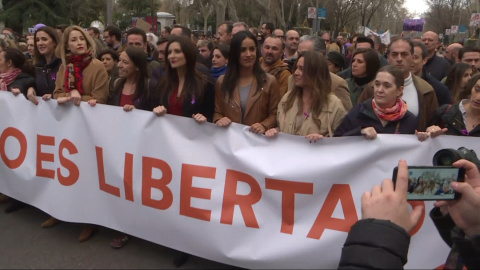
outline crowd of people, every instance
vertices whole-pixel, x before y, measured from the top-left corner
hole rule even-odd
[[[480,136],[480,49],[457,43],[448,45],[445,56],[436,53],[440,43],[437,33],[427,31],[417,41],[395,36],[389,44],[382,44],[378,36],[353,35],[348,37],[340,35],[333,41],[329,32],[302,36],[295,30],[276,29],[272,23],[264,23],[259,30],[242,22],[224,22],[217,28],[217,38],[202,37],[181,24],[162,28],[160,36],[133,27],[124,32],[112,25],[105,28],[103,33],[93,26],[86,29],[76,25],[51,27],[41,24],[34,26],[35,32],[20,38],[10,29],[4,28],[0,39],[0,90],[23,96],[37,106],[39,99],[47,100],[54,99],[59,105],[70,103],[78,105],[86,101],[91,107],[101,104],[120,106],[128,112],[138,109],[151,111],[158,116],[169,114],[191,118],[199,124],[209,122],[226,129],[232,122],[249,126],[252,133],[273,137],[280,133],[304,136],[311,144],[325,137],[342,136],[361,136],[373,140],[380,134],[416,134],[421,141],[444,134],[463,136]],[[88,240],[96,230],[96,226],[88,224],[79,236],[80,241]],[[112,242],[112,247],[121,248],[131,237],[122,234]],[[12,212],[24,206],[21,202],[14,200],[5,211]],[[54,227],[59,221],[51,216],[41,227]],[[0,201],[10,200],[4,194]],[[178,263],[186,260],[186,254]]]

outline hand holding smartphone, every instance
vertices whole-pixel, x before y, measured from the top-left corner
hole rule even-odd
[[[457,168],[450,166],[408,166],[409,174],[407,197],[407,200],[454,200],[460,198],[460,194],[455,192],[451,186],[451,182],[463,182],[465,177],[465,172],[464,168]],[[392,179],[395,186],[398,171],[398,167],[395,166]]]

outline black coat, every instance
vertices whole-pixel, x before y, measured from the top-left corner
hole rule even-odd
[[[145,78],[145,85],[144,94],[135,99],[133,104],[136,109],[140,109],[143,110],[152,111],[154,107],[152,98],[153,98],[150,94],[149,84],[149,80]],[[114,92],[114,93],[111,98],[107,101],[107,104],[116,106],[120,106],[120,102],[122,93],[122,90],[120,90],[124,87],[119,85],[118,91]],[[118,79],[118,83],[120,83],[122,79]]]
[[[450,247],[455,244],[458,249],[459,254],[462,259],[465,266],[469,269],[476,269],[480,268],[480,235],[475,236],[470,239],[466,239],[463,234],[462,230],[456,226],[452,218],[448,214],[444,216],[440,212],[439,208],[435,207],[430,211],[430,216],[442,238]]]
[[[368,127],[373,127],[378,134],[394,134],[397,128],[397,124],[399,124],[398,129],[398,134],[414,134],[417,126],[417,119],[409,110],[402,119],[398,121],[391,121],[384,127],[374,111],[372,105],[372,99],[369,99],[364,102],[355,106],[347,115],[335,131],[334,136],[340,137],[341,136],[361,136],[361,129]]]
[[[46,64],[45,59],[41,58],[35,65],[35,76],[36,88],[35,86],[37,96],[42,96],[46,94],[52,94],[55,88],[55,84],[58,70],[61,64],[61,59],[57,58],[53,59],[49,64]]]
[[[462,113],[459,108],[459,103],[452,105],[444,105],[438,108],[430,124],[431,125],[437,125],[443,128],[447,128],[449,130],[444,134],[448,135],[465,136],[464,132],[466,132],[466,126],[464,122],[463,123],[463,118]],[[480,137],[480,125],[475,128],[468,134],[469,136]]]
[[[410,236],[403,228],[387,220],[369,219],[363,219],[354,224],[351,228],[343,248],[338,269],[402,269],[407,260],[407,256],[410,242]]]
[[[196,98],[195,101],[185,98],[183,105],[183,116],[191,118],[193,114],[199,113],[205,116],[208,122],[213,122],[213,117],[215,102],[215,88],[213,83],[209,79],[205,85],[203,93],[203,99]],[[169,95],[165,95],[164,97],[160,99],[160,103],[155,106],[166,106],[168,114],[169,100]]]
[[[25,97],[26,99],[28,91],[28,88],[32,87],[35,88],[35,78],[30,75],[26,73],[20,73],[15,79],[12,83],[7,86],[7,91],[11,92],[12,88],[18,88]]]
[[[422,77],[423,81],[424,80],[432,86],[435,92],[439,106],[446,104],[452,104],[452,100],[451,91],[442,83],[426,72],[426,70],[423,70]]]

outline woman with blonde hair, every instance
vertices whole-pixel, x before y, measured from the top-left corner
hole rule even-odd
[[[91,37],[80,26],[71,26],[64,30],[62,41],[56,48],[56,54],[61,59],[62,63],[57,74],[56,87],[53,94],[59,104],[63,104],[67,102],[72,102],[78,106],[81,101],[87,101],[92,107],[97,103],[105,104],[109,93],[108,79],[108,75],[103,64],[96,58],[95,43]]]
[[[283,97],[278,106],[277,113],[277,120],[278,128],[269,129],[265,134],[268,137],[273,137],[279,132],[297,135],[304,136],[311,142],[315,142],[323,137],[327,136],[332,137],[335,129],[340,124],[346,113],[341,101],[331,92],[331,77],[325,57],[318,52],[311,51],[301,53],[296,64],[296,69],[294,73],[295,83],[294,88]]]
[[[59,104],[64,104],[72,101],[75,105],[79,106],[82,101],[88,102],[89,106],[94,106],[98,103],[105,104],[109,93],[108,76],[107,72],[102,62],[96,59],[95,44],[94,40],[85,32],[83,28],[74,25],[65,29],[61,40],[56,49],[56,55],[61,59],[62,63],[58,70],[53,96]],[[81,242],[88,240],[98,228],[96,225],[86,225],[80,235],[78,240]],[[60,221],[52,217],[41,225],[44,227],[51,227]]]

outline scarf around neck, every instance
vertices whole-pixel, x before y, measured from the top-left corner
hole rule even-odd
[[[381,120],[390,121],[397,121],[403,118],[407,111],[407,104],[400,98],[398,98],[394,106],[393,107],[384,109],[380,107],[375,103],[375,99],[372,99],[372,106],[375,113]]]
[[[0,91],[7,91],[8,89],[8,85],[9,85],[22,73],[21,69],[17,68],[12,71],[8,73],[4,73],[0,74]]]
[[[65,71],[65,90],[67,93],[73,90],[78,90],[81,95],[85,93],[82,86],[83,78],[83,71],[90,63],[92,59],[90,50],[86,53],[81,55],[73,55],[73,54],[69,56]]]
[[[212,71],[212,75],[216,81],[221,75],[225,74],[226,70],[227,70],[227,66],[225,66],[218,68],[212,67],[211,70]]]

